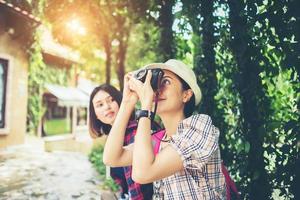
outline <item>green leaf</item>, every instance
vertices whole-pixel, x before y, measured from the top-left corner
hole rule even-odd
[[[249,153],[250,149],[250,143],[248,142],[246,142],[244,148],[245,152],[248,153]]]

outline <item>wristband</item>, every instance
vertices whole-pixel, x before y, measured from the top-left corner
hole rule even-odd
[[[135,117],[137,121],[142,117],[146,117],[150,119],[152,122],[154,119],[154,113],[152,111],[146,110],[137,110],[135,113]]]

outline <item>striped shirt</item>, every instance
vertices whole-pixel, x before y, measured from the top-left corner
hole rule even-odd
[[[203,114],[198,114],[183,120],[178,126],[176,134],[172,136],[170,143],[180,156],[183,162],[184,170],[177,172],[172,175],[154,183],[154,194],[153,199],[175,200],[180,199],[193,199],[213,200],[226,199],[226,190],[225,179],[221,167],[221,162],[220,151],[218,143],[219,135],[219,130],[213,125],[210,117]]]

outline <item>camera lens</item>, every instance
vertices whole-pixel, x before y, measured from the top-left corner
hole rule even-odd
[[[146,77],[147,71],[148,70],[144,69],[139,71],[135,74],[135,78],[139,80],[144,81],[142,80]]]

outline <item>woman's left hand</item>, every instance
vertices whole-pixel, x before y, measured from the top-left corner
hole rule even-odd
[[[128,103],[131,103],[129,104],[135,106],[136,102],[137,104],[138,98],[138,97],[136,93],[130,89],[129,84],[129,82],[133,75],[132,73],[127,73],[126,75],[125,73],[124,80],[123,97],[122,101],[124,101]]]
[[[129,85],[130,89],[136,92],[141,102],[141,109],[146,110],[151,110],[152,108],[153,100],[154,96],[154,92],[151,86],[150,82],[152,75],[151,69],[150,71],[149,69],[144,83],[139,80],[138,80],[133,77],[131,77],[129,81]]]

